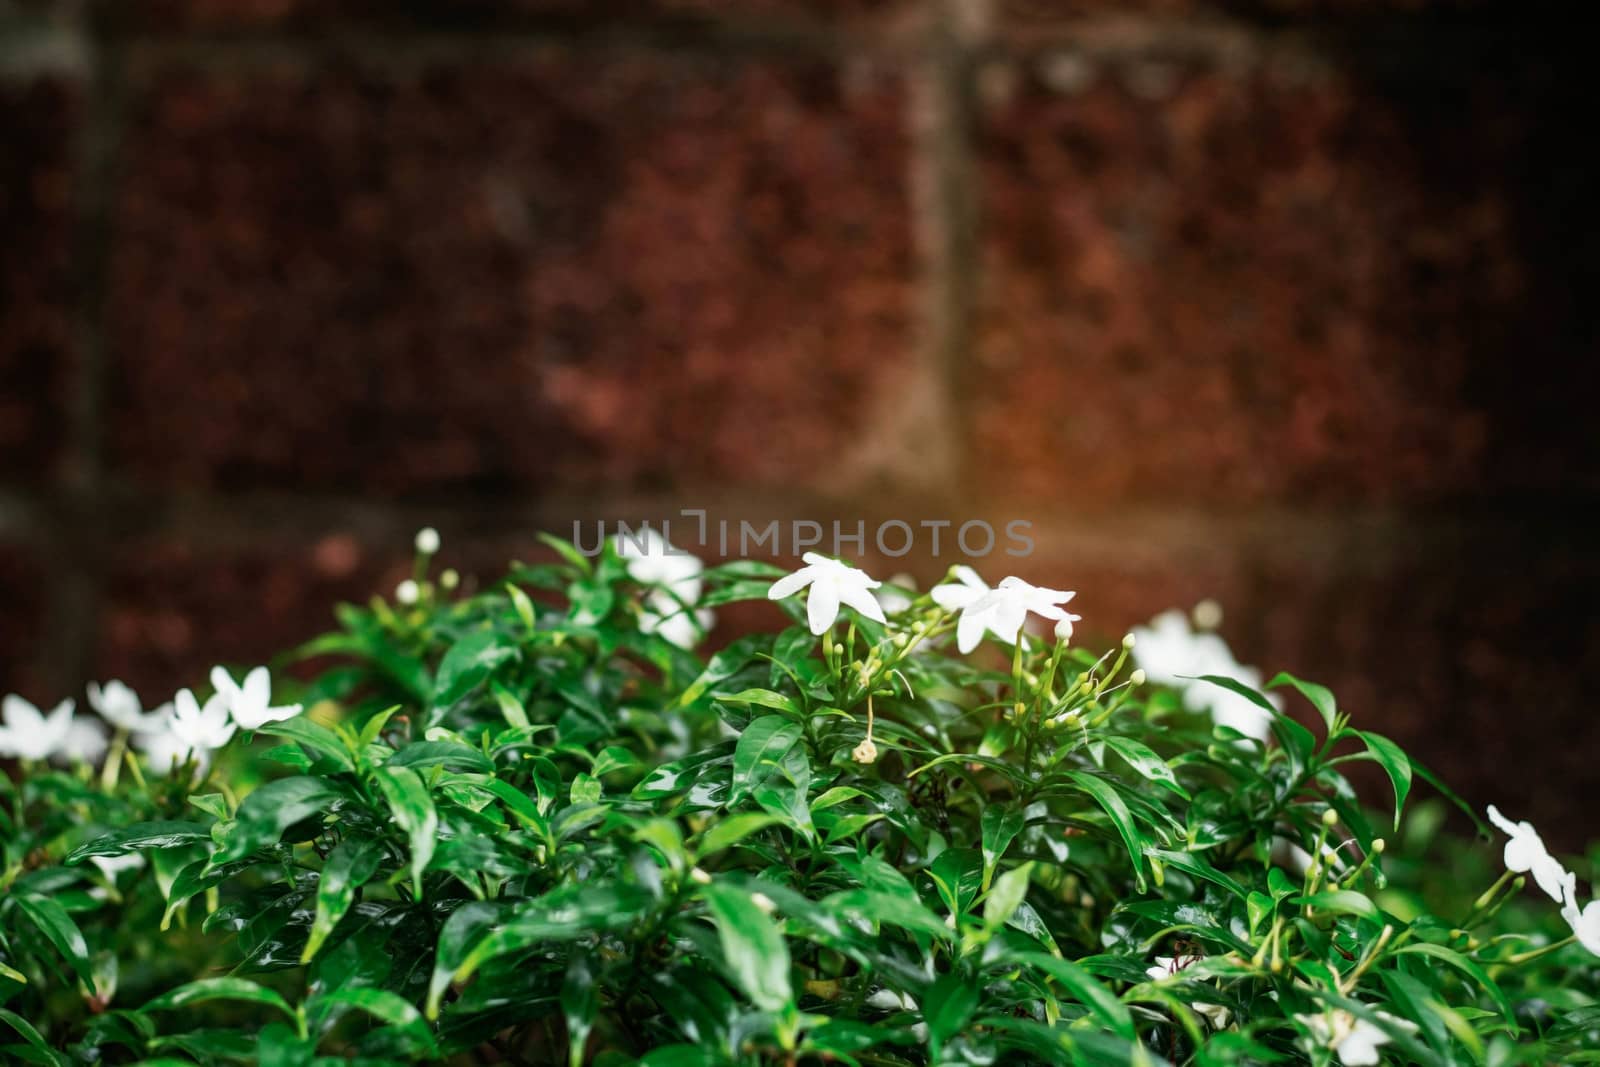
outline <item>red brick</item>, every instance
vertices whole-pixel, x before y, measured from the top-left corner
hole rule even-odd
[[[623,20],[648,23],[709,20],[759,25],[771,20],[798,25],[878,18],[914,5],[915,0],[410,0],[404,4],[386,0],[151,0],[134,10],[121,5],[107,5],[108,16],[126,26],[175,29],[224,30],[267,28],[315,29],[338,23],[404,27],[448,27],[546,19],[604,26]]]
[[[41,566],[33,554],[18,547],[0,543],[0,603],[5,607],[0,613],[0,694],[19,693],[37,703],[52,698],[51,694],[40,690],[46,678],[42,662],[44,633],[46,625],[46,581]]]
[[[732,64],[706,59],[551,53],[524,65],[445,69],[393,80],[352,70],[211,75],[172,70],[157,77],[135,107],[117,216],[112,321],[119,366],[115,440],[127,472],[166,486],[348,489],[383,494],[442,489],[512,490],[595,481],[666,486],[704,481],[815,485],[906,367],[909,247],[900,89],[880,71],[790,62]]]
[[[81,114],[81,97],[75,85],[59,77],[43,76],[25,81],[0,79],[0,202],[0,480],[34,484],[46,480],[60,457],[66,411],[65,394],[71,338],[72,142]]]
[[[1170,608],[1190,609],[1202,599],[1214,599],[1225,609],[1221,631],[1240,661],[1258,666],[1268,679],[1282,669],[1330,687],[1357,727],[1391,736],[1477,808],[1491,802],[1536,822],[1562,847],[1580,848],[1595,830],[1571,800],[1599,788],[1600,725],[1592,715],[1592,694],[1600,683],[1600,624],[1592,606],[1600,600],[1600,568],[1576,538],[1555,526],[1454,529],[1404,523],[1363,531],[1331,522],[1319,533],[1302,527],[1279,541],[1196,527],[1193,542],[1126,536],[1133,550],[1041,540],[1041,556],[1016,565],[1019,573],[1040,584],[1076,589],[1086,647],[1109,647],[1125,630]],[[1365,793],[1379,806],[1389,787],[1379,770],[1358,772]],[[1290,707],[1311,723],[1309,708],[1294,698]],[[991,581],[1004,572],[984,567]],[[1433,792],[1419,781],[1417,796]]]
[[[1488,72],[1468,86],[1369,80],[1284,56],[1237,71],[1194,62],[1047,60],[993,72],[982,146],[985,234],[976,434],[989,487],[1093,509],[1141,499],[1223,506],[1266,501],[1418,501],[1495,491],[1596,488],[1596,448],[1578,397],[1592,394],[1600,374],[1580,358],[1587,319],[1566,296],[1578,254],[1549,238],[1580,199],[1549,175],[1570,172],[1571,134],[1553,93],[1543,109],[1531,75]]]
[[[1510,8],[1499,0],[997,0],[996,23],[1015,29],[1057,28],[1069,22],[1094,16],[1232,16],[1247,19],[1337,19],[1381,17],[1444,16],[1491,11],[1498,5],[1503,9]]]

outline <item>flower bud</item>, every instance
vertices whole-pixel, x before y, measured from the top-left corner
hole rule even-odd
[[[1026,707],[1025,703],[1021,701],[1016,701],[1013,706],[1013,713],[1017,718],[1021,718],[1026,713]]]
[[[1385,851],[1386,845],[1385,839],[1377,838],[1372,841],[1371,846],[1371,850],[1373,854],[1381,854]]]
[[[1062,619],[1055,624],[1054,631],[1056,637],[1059,641],[1066,642],[1070,641],[1073,635],[1073,623],[1071,619]]]
[[[712,876],[697,865],[691,870],[690,875],[691,879],[698,884],[705,885],[712,883]]]
[[[451,591],[458,587],[460,580],[460,574],[453,568],[442,572],[439,579],[441,587],[447,591]]]
[[[924,634],[927,630],[927,624],[919,620],[914,622],[911,627],[912,633],[918,635]]]
[[[1339,818],[1337,811],[1329,807],[1323,814],[1322,819],[1324,826],[1331,828],[1337,825]]]
[[[1136,646],[1137,640],[1136,635],[1131,632],[1125,635],[1122,641],[1122,646],[1124,649],[1131,650]]]
[[[1085,694],[1092,694],[1095,688],[1095,684],[1091,678],[1085,677],[1082,681],[1080,687],[1081,691]]]
[[[863,740],[852,752],[852,757],[855,762],[865,765],[869,765],[875,763],[878,757],[878,752],[872,740],[868,738]]]
[[[1142,669],[1135,669],[1130,676],[1129,681],[1132,686],[1137,687],[1144,685],[1147,680],[1147,673]]]
[[[415,538],[415,547],[418,553],[431,556],[439,551],[441,543],[440,535],[435,528],[427,527],[419,531]]]
[[[398,603],[408,606],[415,605],[420,597],[420,588],[417,582],[409,578],[399,583],[395,591],[395,598]]]
[[[770,915],[776,911],[776,904],[767,896],[760,892],[754,892],[751,896],[751,902],[761,911],[765,914]]]
[[[1223,609],[1217,601],[1210,599],[1205,599],[1195,606],[1192,615],[1196,628],[1203,630],[1214,630],[1219,627],[1223,619]]]

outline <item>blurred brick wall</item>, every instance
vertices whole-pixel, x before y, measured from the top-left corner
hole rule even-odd
[[[331,603],[394,584],[417,525],[442,528],[449,562],[487,575],[574,519],[659,517],[695,505],[732,518],[1029,518],[1040,547],[1026,574],[1079,590],[1081,610],[1102,635],[1209,595],[1227,607],[1225,632],[1244,659],[1329,682],[1361,720],[1413,746],[1472,795],[1563,827],[1568,845],[1597,830],[1571,802],[1600,786],[1600,730],[1585,701],[1600,685],[1600,563],[1585,515],[1597,492],[1594,164],[1586,158],[1588,63],[1555,7],[1460,0],[336,0],[0,0],[0,686],[42,700],[111,674],[160,691],[197,678],[213,660],[259,660],[327,626]]]

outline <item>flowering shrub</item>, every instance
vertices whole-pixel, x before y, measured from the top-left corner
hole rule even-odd
[[[965,567],[925,595],[881,586],[855,567],[813,556],[792,576],[750,561],[703,569],[659,540],[613,545],[593,560],[554,540],[561,563],[513,567],[507,580],[471,597],[428,570],[438,535],[423,532],[417,574],[388,602],[339,609],[340,630],[298,651],[329,667],[285,703],[264,670],[213,673],[206,700],[187,690],[154,711],[118,682],[89,690],[106,730],[65,704],[49,713],[9,698],[0,748],[21,770],[0,787],[0,1057],[43,1064],[585,1063],[677,1067],[726,1064],[1573,1063],[1598,1059],[1591,951],[1600,950],[1600,904],[1580,908],[1575,880],[1527,825],[1489,814],[1508,835],[1505,875],[1487,874],[1451,915],[1435,916],[1425,881],[1399,884],[1426,865],[1404,848],[1384,849],[1421,769],[1385,737],[1356,728],[1325,689],[1281,674],[1268,685],[1182,617],[1165,617],[1101,656],[1072,646],[1071,595],[1008,577],[993,588]],[[739,639],[704,661],[692,651],[719,604],[773,599],[794,625]],[[1357,760],[1381,766],[1394,795],[1375,825],[1341,771]],[[1282,713],[1283,696],[1306,702],[1315,730]],[[1522,871],[1557,904],[1530,908]],[[1030,634],[1029,614],[1054,625]]]

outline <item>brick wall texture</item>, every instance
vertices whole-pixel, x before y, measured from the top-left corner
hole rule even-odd
[[[575,520],[656,518],[693,505],[737,519],[1029,519],[1039,550],[1017,568],[1041,583],[1076,588],[1089,626],[1108,638],[1164,609],[1215,597],[1241,658],[1330,683],[1362,721],[1412,746],[1471,797],[1544,821],[1568,847],[1596,831],[1573,802],[1599,788],[1600,560],[1584,518],[1600,489],[1594,287],[1596,166],[1586,154],[1588,65],[1552,8],[1487,0],[405,0],[151,0],[0,0],[0,689],[44,700],[112,675],[158,691],[198,679],[213,661],[261,661],[328,626],[332,605],[394,584],[418,525],[442,528],[449,562],[487,576]],[[952,560],[918,555],[871,565],[930,581]]]

